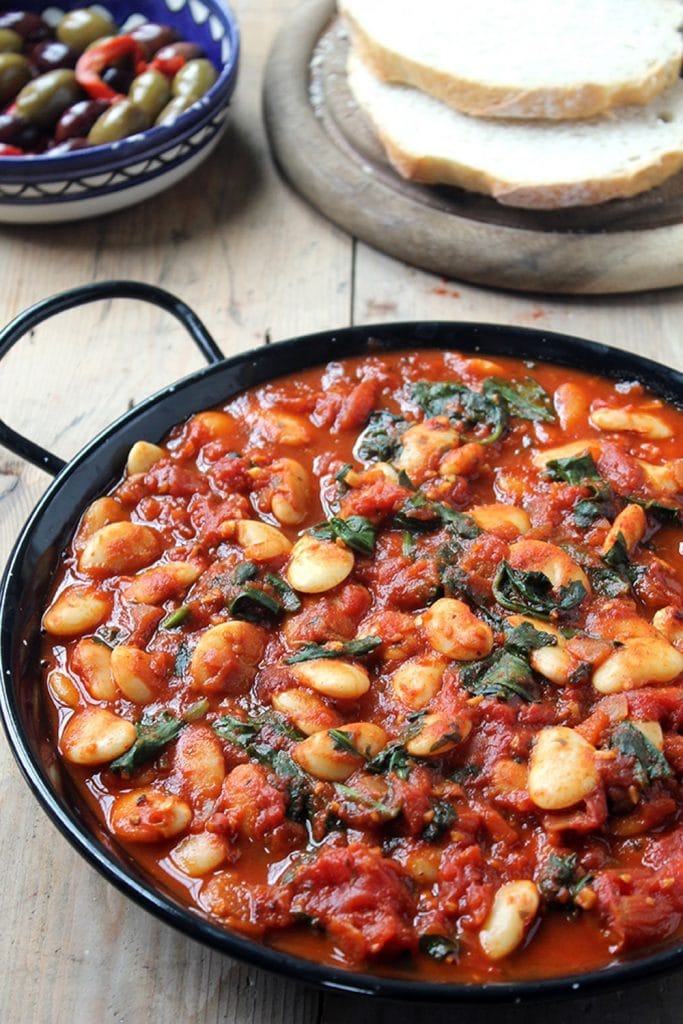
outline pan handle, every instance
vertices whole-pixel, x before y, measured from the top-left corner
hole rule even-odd
[[[52,316],[81,305],[100,300],[127,298],[148,302],[158,306],[170,313],[183,325],[209,364],[220,362],[224,357],[210,333],[191,308],[173,294],[156,286],[140,282],[121,280],[90,283],[64,291],[38,302],[21,313],[0,331],[0,360],[29,331]],[[65,461],[13,429],[0,418],[0,443],[19,456],[54,476],[66,465]]]

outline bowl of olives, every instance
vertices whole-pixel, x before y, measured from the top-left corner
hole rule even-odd
[[[81,219],[110,212],[154,196],[192,171],[215,147],[226,125],[229,102],[236,83],[240,35],[234,16],[221,0],[107,0],[92,6],[64,0],[48,7],[47,0],[22,0],[21,10],[0,6],[0,222],[41,223]]]

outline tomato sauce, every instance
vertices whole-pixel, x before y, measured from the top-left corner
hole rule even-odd
[[[488,360],[448,352],[420,351],[345,360],[274,381],[177,426],[161,445],[138,443],[116,488],[87,509],[63,561],[44,618],[43,659],[51,722],[64,766],[103,826],[150,875],[212,921],[305,958],[407,978],[469,982],[542,978],[597,968],[683,935],[683,736],[683,413],[633,383],[507,358]]]

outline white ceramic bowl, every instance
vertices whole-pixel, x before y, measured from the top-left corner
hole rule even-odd
[[[239,32],[233,13],[219,0],[102,0],[118,27],[130,28],[145,20],[173,26],[183,39],[199,43],[220,72],[212,88],[171,125],[156,127],[116,142],[57,155],[0,156],[0,223],[44,223],[81,219],[115,211],[151,197],[180,180],[206,158],[218,142],[225,127],[229,102],[236,83],[239,54]],[[23,0],[22,9],[36,11],[52,24],[67,10],[88,5],[86,0],[69,0],[48,8],[44,0]]]

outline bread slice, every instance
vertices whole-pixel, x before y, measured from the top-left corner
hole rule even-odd
[[[405,178],[429,184],[448,184],[489,195],[506,205],[535,209],[549,209],[597,204],[615,198],[627,198],[660,184],[683,166],[683,84],[681,80],[646,107],[627,107],[600,118],[568,122],[480,119],[463,114],[411,87],[386,83],[377,78],[352,50],[349,60],[349,86],[359,106],[369,115],[394,167]]]
[[[590,117],[617,106],[646,103],[673,84],[680,71],[682,51],[679,27],[683,21],[682,0],[418,0],[338,0],[339,9],[349,21],[356,49],[378,77],[416,87],[455,108],[475,116],[564,120]]]

